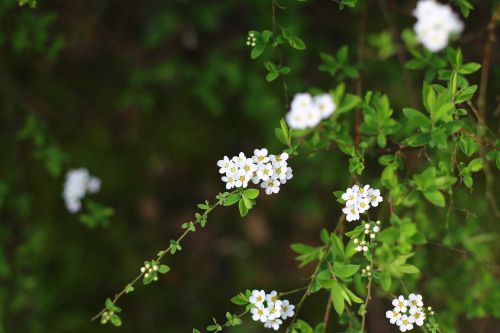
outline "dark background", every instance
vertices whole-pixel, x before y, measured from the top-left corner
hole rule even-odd
[[[1,0],[0,5],[0,150],[0,332],[109,332],[117,329],[88,321],[102,306],[105,298],[114,294],[138,273],[140,266],[180,234],[180,223],[191,219],[196,205],[224,190],[216,163],[223,155],[252,154],[254,148],[268,147],[275,154],[283,148],[273,134],[285,111],[281,81],[266,83],[263,60],[252,61],[245,43],[248,30],[272,29],[271,1],[135,1],[125,0],[73,1],[40,0],[36,9],[20,7],[13,1]],[[222,320],[226,311],[239,312],[229,299],[243,289],[289,290],[305,285],[310,268],[298,269],[288,244],[302,242],[317,245],[320,228],[333,229],[342,209],[330,192],[345,189],[349,181],[346,157],[337,151],[309,157],[300,157],[292,162],[295,178],[275,196],[259,198],[257,206],[245,219],[240,218],[236,207],[217,209],[211,214],[207,228],[186,238],[181,254],[166,259],[173,270],[153,284],[124,297],[119,304],[124,310],[122,332],[189,332],[192,327],[204,328],[214,316]],[[293,70],[286,78],[291,96],[310,87],[329,89],[337,84],[328,74],[318,72],[319,52],[334,53],[343,45],[349,45],[352,62],[356,61],[361,4],[354,10],[339,10],[335,1],[280,1],[286,9],[277,11],[278,25],[290,28],[307,43],[305,52],[283,48],[283,59]],[[409,104],[409,95],[420,96],[422,72],[411,72],[414,91],[408,91],[403,83],[401,66],[394,51],[383,57],[372,36],[388,30],[377,1],[365,1],[368,9],[366,54],[363,69],[363,87],[387,92],[396,111]],[[102,190],[91,198],[116,210],[108,227],[88,228],[66,210],[61,195],[65,170],[83,166],[102,180]],[[466,332],[500,332],[491,312],[465,313],[477,305],[473,302],[452,310],[470,285],[444,273],[425,296],[448,299],[436,309],[451,312],[445,322]],[[459,44],[467,61],[481,62],[486,35],[484,29],[491,16],[491,1],[476,1]],[[498,118],[493,117],[499,85],[499,47],[494,44],[488,101],[489,124],[498,131]],[[396,29],[412,28],[415,1],[387,1]],[[374,300],[369,317],[369,332],[395,332],[385,320],[385,300]],[[45,126],[43,146],[18,136],[30,114]],[[314,324],[322,319],[326,295],[314,295],[307,302],[302,316]],[[440,249],[429,247],[426,259],[432,263],[434,256],[445,256],[461,270],[472,262],[454,254],[442,254]],[[263,327],[248,320],[234,332],[258,332]],[[376,178],[381,170],[374,159],[364,179]],[[441,283],[452,283],[456,294],[439,295]],[[480,194],[471,203],[466,195],[461,203],[485,209]],[[262,58],[277,62],[277,52],[268,49]],[[348,90],[355,93],[355,80],[346,80]],[[496,293],[496,316],[500,315],[498,289]],[[479,72],[471,76],[471,81],[479,82]],[[57,153],[47,153],[46,147],[53,147]],[[292,303],[298,301],[298,296],[290,296]]]

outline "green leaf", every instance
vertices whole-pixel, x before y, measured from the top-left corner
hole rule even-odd
[[[408,118],[412,126],[417,126],[423,129],[427,129],[431,127],[431,122],[429,118],[424,114],[414,109],[410,108],[404,108],[403,110],[403,114],[404,114],[406,118]]]
[[[336,280],[333,280],[333,282],[331,290],[331,297],[334,307],[335,310],[339,315],[343,313],[344,309],[344,297],[342,293],[342,289],[339,284]]]
[[[389,291],[391,284],[391,275],[389,271],[387,270],[385,270],[381,272],[380,277],[380,284],[385,291]]]
[[[336,275],[337,276],[343,279],[349,278],[353,275],[358,271],[360,266],[358,265],[344,264],[340,262],[335,262],[334,265],[334,271]]]
[[[346,293],[351,301],[352,301],[359,304],[363,303],[363,300],[356,295],[350,290],[347,287],[343,286],[343,289]]]
[[[420,273],[419,269],[416,266],[408,264],[406,264],[399,266],[398,269],[401,272],[407,274],[416,274]]]
[[[239,202],[239,210],[241,217],[245,217],[248,213],[249,210],[245,204],[244,200],[242,198]]]
[[[252,200],[247,198],[248,197],[244,197],[240,200],[243,200],[244,204],[248,210],[252,209],[253,205],[253,204]]]
[[[267,82],[271,82],[278,78],[280,74],[277,70],[276,72],[270,72],[266,74],[266,80]]]
[[[160,265],[159,268],[159,272],[163,274],[164,274],[170,271],[170,267],[166,265]]]
[[[477,85],[472,85],[468,87],[460,90],[455,97],[455,103],[461,103],[470,100],[476,91],[478,87]]]
[[[483,166],[483,162],[482,158],[477,158],[469,162],[468,167],[472,172],[477,172],[481,170],[482,170]]]
[[[251,59],[255,59],[259,57],[264,51],[266,47],[266,44],[265,44],[261,43],[263,44],[258,44],[254,47],[252,48],[251,55]]]
[[[424,197],[430,202],[435,205],[439,207],[444,207],[445,205],[445,199],[443,195],[440,191],[436,190],[433,190],[429,191],[423,192]]]
[[[306,46],[304,42],[299,38],[295,36],[287,38],[287,39],[291,47],[298,50],[302,50],[306,49]]]
[[[471,62],[464,65],[458,70],[459,73],[464,75],[471,74],[477,71],[481,68],[481,66],[480,64]]]
[[[116,327],[120,327],[122,324],[121,318],[117,315],[115,314],[111,316],[111,323]]]
[[[243,196],[249,199],[256,199],[259,195],[259,190],[257,189],[248,189],[243,192]]]
[[[241,197],[242,196],[238,193],[234,193],[234,194],[229,195],[224,202],[223,206],[229,206],[233,205],[239,201]]]

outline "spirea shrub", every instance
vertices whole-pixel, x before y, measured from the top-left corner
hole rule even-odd
[[[354,12],[342,12],[360,18],[357,46],[339,46],[334,54],[320,53],[319,71],[330,76],[331,85],[322,89],[314,87],[287,65],[287,53],[306,50],[306,43],[295,33],[296,28],[281,26],[276,13],[286,13],[285,7],[272,0],[271,27],[251,30],[246,37],[241,35],[241,46],[246,45],[250,58],[262,62],[265,80],[282,86],[284,106],[274,133],[281,147],[277,154],[270,154],[267,148],[255,149],[253,155],[215,156],[209,168],[221,180],[219,193],[197,205],[191,218],[181,223],[179,234],[166,242],[165,247],[137,266],[137,274],[112,297],[105,299],[103,308],[92,318],[103,324],[122,325],[128,312],[120,307],[122,297],[135,291],[139,284],[148,285],[159,281],[172,270],[166,258],[188,250],[182,241],[191,234],[207,228],[210,214],[217,208],[235,207],[243,219],[262,199],[260,193],[277,194],[276,201],[305,176],[322,182],[311,167],[295,168],[309,163],[309,156],[334,155],[347,177],[334,175],[340,185],[331,189],[328,223],[319,231],[319,239],[311,244],[296,243],[289,245],[305,278],[297,281],[294,289],[277,292],[267,285],[247,286],[259,289],[238,291],[231,285],[224,285],[235,294],[223,320],[213,318],[203,331],[216,332],[253,321],[262,328],[292,333],[324,333],[334,325],[346,333],[368,332],[368,312],[402,332],[420,329],[425,332],[456,332],[460,318],[500,317],[500,285],[488,256],[492,237],[476,224],[450,225],[450,215],[461,214],[467,218],[478,213],[462,207],[471,195],[484,197],[480,210],[487,210],[499,221],[494,174],[500,167],[500,143],[493,129],[488,127],[488,114],[497,112],[486,104],[492,44],[495,39],[495,27],[500,16],[500,6],[495,4],[482,32],[487,34],[482,64],[465,59],[458,42],[467,25],[467,18],[474,5],[467,0],[454,0],[449,3],[419,0],[406,20],[392,20],[400,11],[391,11],[385,0],[376,1],[388,25],[388,33],[366,32],[367,22],[372,14],[367,9],[369,1],[345,0],[333,1],[340,9],[355,8]],[[101,181],[82,168],[67,171],[62,198],[69,213],[81,212],[83,200],[87,208],[79,218],[88,226],[107,225],[114,211],[87,199],[87,194],[99,192]],[[375,55],[366,51],[367,40],[380,47],[385,56],[396,54],[406,87],[404,96],[389,96],[377,82],[363,82],[367,60]],[[50,173],[57,175],[62,167],[63,154],[51,146],[45,146],[48,140],[34,117],[28,117],[19,139],[31,140]],[[323,319],[316,323],[303,312],[313,294],[321,294],[325,300]],[[445,251],[460,255],[455,260],[464,265],[448,272],[447,261],[439,256]],[[446,282],[456,278],[463,287],[456,291]],[[19,1],[21,5],[35,6],[35,1]],[[383,306],[383,311],[376,311],[373,299]],[[431,247],[437,260],[427,260]],[[259,145],[260,138],[243,138]],[[289,85],[287,80],[297,80],[300,84]],[[121,274],[118,261],[112,264]],[[169,294],[158,286],[158,293]],[[405,105],[395,107],[395,100]],[[311,87],[298,90],[301,85]]]

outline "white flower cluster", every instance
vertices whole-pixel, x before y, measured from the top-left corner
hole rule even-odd
[[[253,290],[251,295],[249,301],[253,306],[251,309],[252,319],[255,321],[259,321],[263,323],[265,328],[271,328],[277,331],[284,320],[293,316],[295,307],[294,305],[290,304],[288,300],[280,300],[276,291],[266,294],[264,290]]]
[[[418,326],[423,326],[426,315],[423,308],[424,306],[421,295],[411,293],[408,298],[408,300],[401,295],[392,301],[393,309],[386,312],[386,316],[390,321],[391,324],[396,324],[402,333],[414,329],[414,324]],[[433,315],[432,308],[429,307],[428,311]]]
[[[459,20],[458,16],[454,13],[449,5],[441,4],[433,0],[422,0],[418,2],[413,14],[417,19],[414,29],[418,39],[430,52],[437,52],[443,49],[447,46],[450,35],[455,34],[460,34],[464,28],[463,23]]]
[[[284,184],[293,177],[292,170],[287,164],[288,154],[284,152],[279,155],[268,155],[267,149],[263,148],[254,150],[254,155],[247,158],[244,153],[240,152],[239,156],[234,156],[230,159],[226,156],[216,164],[220,167],[219,172],[224,175],[222,179],[226,184],[226,189],[239,188],[246,188],[251,180],[255,184],[259,184],[265,190],[266,194],[278,193],[281,184]]]
[[[346,220],[350,222],[351,221],[360,220],[360,214],[365,212],[371,207],[377,207],[379,203],[383,201],[382,197],[379,189],[370,188],[370,185],[366,185],[362,187],[355,185],[345,191],[341,197],[345,202],[345,208],[342,209],[343,213],[346,214]]]
[[[97,178],[90,175],[87,169],[83,168],[73,169],[68,171],[66,175],[66,180],[64,185],[63,196],[67,209],[72,213],[78,212],[81,208],[81,201],[87,193],[95,193],[99,191],[101,183],[100,179]]]
[[[256,45],[256,41],[257,41],[254,34],[255,33],[249,32],[246,43],[247,46],[255,47]]]
[[[321,120],[329,117],[336,110],[336,105],[332,98],[329,94],[324,94],[312,97],[309,93],[299,93],[294,96],[294,98],[292,102],[290,111],[286,115],[286,120],[290,128],[302,130],[308,128],[312,128],[319,124]]]

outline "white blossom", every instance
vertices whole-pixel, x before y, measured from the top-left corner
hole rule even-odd
[[[283,300],[281,306],[281,319],[285,320],[287,318],[291,318],[294,314],[295,305],[290,304],[288,300]]]
[[[255,306],[251,309],[252,319],[255,321],[260,321],[263,323],[267,321],[268,320],[269,310],[261,304],[262,305]]]
[[[401,332],[411,331],[414,327],[414,325],[423,326],[427,315],[424,312],[424,303],[421,295],[412,293],[408,295],[408,300],[401,295],[392,301],[393,309],[386,312],[386,316],[389,320],[391,324],[396,324],[399,328]]]
[[[276,330],[278,330],[280,326],[286,318],[293,317],[295,306],[291,304],[288,300],[284,300],[280,299],[279,294],[274,290],[267,294],[262,290],[253,290],[249,298],[249,302],[253,305],[250,311],[252,315],[252,320],[264,323],[264,327]]]
[[[101,182],[98,178],[91,176],[86,168],[80,168],[78,169],[73,169],[68,171],[66,175],[66,180],[64,186],[63,192],[63,196],[67,209],[72,213],[78,212],[81,208],[81,201],[87,193],[94,193],[98,192],[100,188]]]
[[[249,302],[252,304],[257,306],[263,304],[264,300],[265,302],[266,295],[264,290],[253,290],[251,295],[249,298]]]
[[[286,120],[290,128],[301,130],[308,128],[312,128],[318,125],[322,119],[329,118],[336,108],[336,105],[330,94],[324,94],[313,97],[308,93],[299,93],[294,96],[291,104],[291,108],[285,117]]]
[[[279,193],[280,184],[284,184],[294,176],[291,168],[287,162],[289,155],[285,152],[278,155],[269,154],[266,148],[254,149],[254,155],[248,157],[242,152],[231,158],[225,156],[216,163],[219,167],[219,171],[222,175],[221,180],[225,183],[226,189],[240,188],[244,188],[248,187],[250,181],[255,185],[260,184],[267,194]]]
[[[408,302],[401,294],[400,296],[392,301],[392,305],[395,307],[395,311],[399,312],[404,313],[407,311]]]
[[[341,199],[345,201],[345,206],[342,210],[345,215],[348,222],[355,221],[360,219],[360,214],[362,214],[369,210],[371,206],[376,207],[383,199],[380,194],[380,190],[371,188],[370,185],[359,186],[354,184],[352,187],[346,189],[346,191],[341,195]],[[367,234],[370,232],[366,232]]]
[[[432,52],[437,52],[445,48],[448,44],[450,36],[460,34],[463,30],[463,24],[455,13],[454,13],[449,5],[441,4],[433,0],[420,0],[417,4],[417,6],[413,12],[413,15],[418,19],[414,26],[414,30],[417,36],[418,41],[423,44],[425,48]]]
[[[397,324],[398,325],[401,332],[405,332],[413,329],[413,325],[412,321],[415,320],[411,317],[406,316],[408,315],[402,315],[400,319],[398,319]]]

